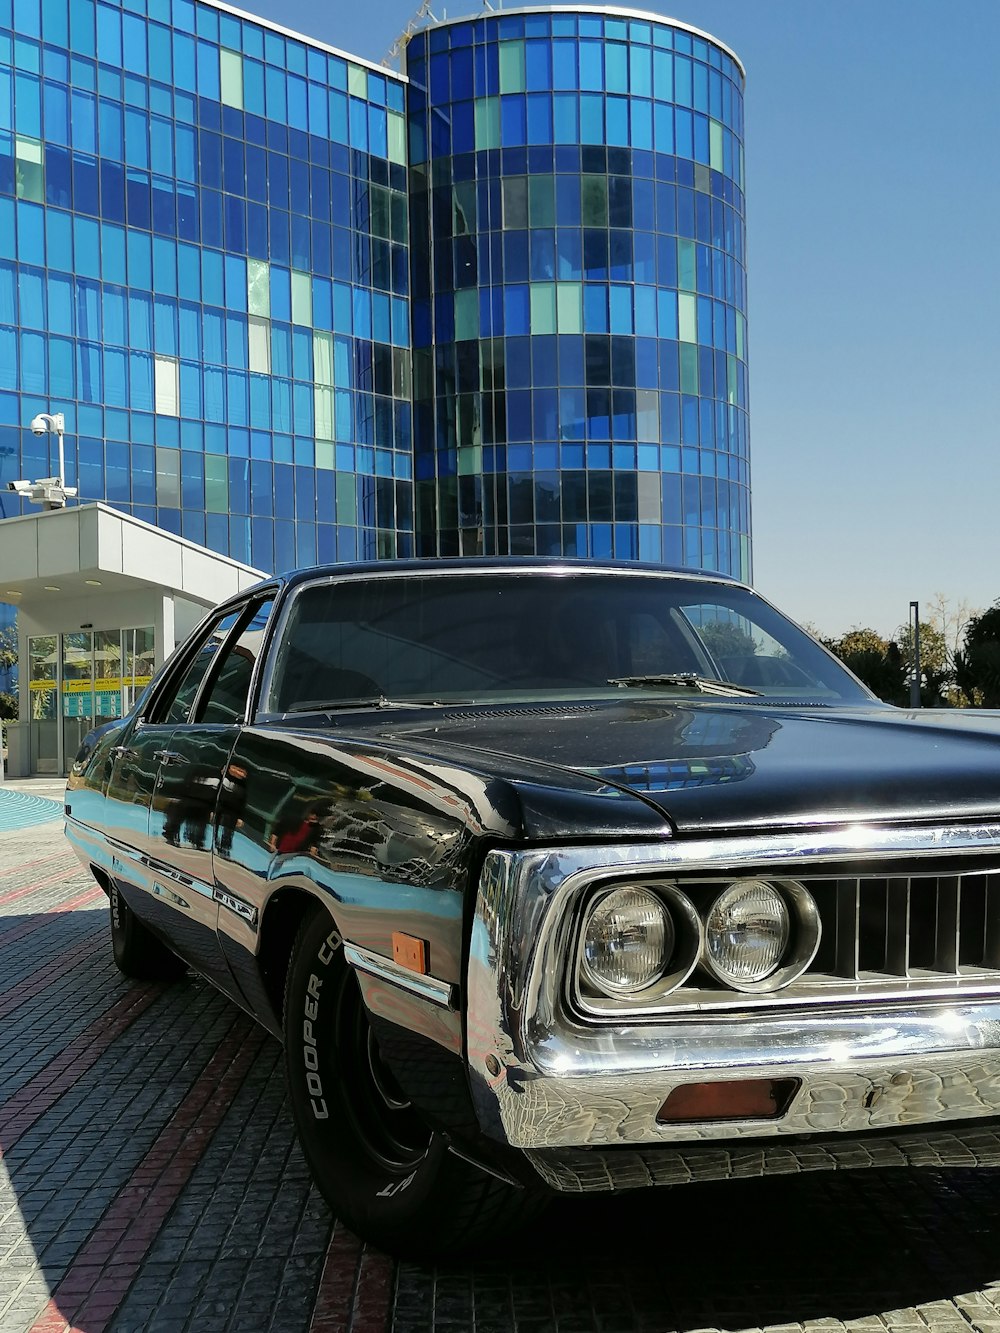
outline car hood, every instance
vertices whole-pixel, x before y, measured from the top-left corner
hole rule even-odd
[[[434,711],[405,722],[401,717],[383,736],[462,763],[503,757],[507,774],[512,760],[574,773],[574,788],[584,776],[600,791],[629,791],[668,817],[678,834],[727,830],[807,826],[855,821],[959,820],[1000,814],[1000,717],[961,711],[904,711],[878,705],[849,708],[770,706],[758,703],[682,702],[646,698],[617,701]]]

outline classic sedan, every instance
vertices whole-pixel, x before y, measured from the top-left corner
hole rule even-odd
[[[317,567],[265,582],[218,607],[170,659],[127,717],[91,734],[75,761],[66,796],[66,833],[109,899],[113,956],[127,976],[168,979],[193,967],[284,1041],[292,1110],[306,1157],[329,1204],[358,1233],[393,1252],[434,1253],[512,1225],[554,1192],[598,1191],[831,1167],[1000,1162],[1000,722],[967,712],[904,712],[879,703],[834,657],[749,588],[722,577],[640,567],[517,559]]]

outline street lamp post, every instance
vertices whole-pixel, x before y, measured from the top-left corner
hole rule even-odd
[[[915,601],[910,601],[910,620],[912,631],[913,663],[913,672],[910,685],[910,704],[912,708],[919,708],[921,704],[920,694],[921,672],[920,627],[919,604]]]
[[[7,482],[7,488],[47,510],[65,507],[67,498],[77,496],[77,488],[65,486],[65,452],[64,447],[65,415],[60,412],[55,414],[41,413],[35,415],[30,424],[32,432],[37,436],[55,432],[58,443],[58,476],[43,478],[33,482],[23,479]]]

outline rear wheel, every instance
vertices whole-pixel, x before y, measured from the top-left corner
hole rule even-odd
[[[303,921],[295,944],[286,983],[284,1014],[286,1061],[293,1114],[304,1152],[322,1193],[336,1214],[362,1237],[393,1253],[428,1256],[464,1247],[507,1228],[539,1208],[540,1196],[495,1178],[450,1152],[443,1136],[430,1130],[383,1063],[354,972],[344,961],[340,937],[329,915],[322,911]]]
[[[116,965],[123,974],[133,979],[171,981],[178,979],[186,970],[186,965],[139,921],[120,893],[116,884],[112,882],[109,893],[112,947]]]

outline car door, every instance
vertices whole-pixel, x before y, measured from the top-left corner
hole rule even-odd
[[[128,890],[133,875],[141,871],[149,854],[149,815],[157,785],[162,754],[168,750],[170,739],[179,722],[186,721],[199,690],[221,646],[238,619],[240,611],[221,613],[202,627],[180,653],[175,666],[166,673],[131,726],[112,750],[113,761],[105,792],[102,826],[107,836],[129,863],[122,890],[137,915],[146,915],[148,907]]]
[[[217,938],[218,906],[213,868],[215,837],[226,837],[230,801],[224,801],[223,825],[217,832],[217,813],[231,754],[243,722],[255,666],[274,595],[270,591],[243,604],[221,623],[217,633],[224,636],[206,669],[185,716],[179,718],[158,754],[158,766],[148,818],[148,856],[154,879],[152,893],[155,924],[181,957],[228,990],[233,982]]]

